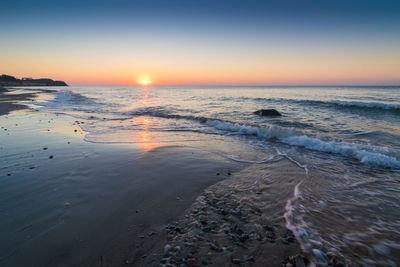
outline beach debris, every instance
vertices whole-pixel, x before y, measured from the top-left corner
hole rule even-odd
[[[254,114],[262,116],[282,116],[281,113],[274,109],[262,109],[258,110],[252,113]]]

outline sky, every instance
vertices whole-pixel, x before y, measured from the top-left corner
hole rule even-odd
[[[7,74],[19,77],[46,77],[65,81],[71,85],[137,85],[145,80],[154,85],[400,85],[400,1],[384,0],[364,1],[320,0],[316,1],[282,0],[273,1],[237,0],[223,1],[219,0],[67,0],[36,1],[20,0],[2,0],[0,11],[0,74]]]

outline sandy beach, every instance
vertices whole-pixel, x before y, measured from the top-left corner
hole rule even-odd
[[[222,108],[203,96],[216,94],[210,89],[179,89],[159,88],[151,91],[141,88],[121,88],[126,96],[122,100],[113,86],[94,92],[92,88],[77,87],[70,90],[37,88],[21,89],[2,89],[0,96],[0,185],[0,266],[287,266],[356,266],[375,260],[383,264],[398,261],[395,244],[396,193],[397,179],[395,151],[381,150],[347,142],[334,142],[305,135],[305,123],[292,122],[295,113],[278,118],[259,118],[243,100],[246,96],[233,100],[228,96],[238,94],[237,89],[224,89],[226,95],[218,98],[228,102]],[[380,116],[394,117],[398,109],[386,103],[391,109],[381,112],[380,106],[343,108],[344,116],[356,109],[371,115],[378,107]],[[273,123],[301,127],[303,131],[268,125]],[[322,108],[337,109],[337,103],[323,102]],[[265,94],[275,92],[253,89],[252,93]],[[303,102],[296,100],[294,110],[302,108]],[[375,234],[367,236],[372,227]],[[373,253],[365,247],[374,247]],[[257,104],[261,97],[254,97]],[[282,108],[284,114],[290,111]]]
[[[134,146],[126,146],[115,144],[94,144],[83,141],[84,131],[79,127],[86,121],[76,121],[64,116],[30,111],[22,101],[29,101],[41,94],[51,94],[51,92],[38,91],[33,93],[19,92],[2,97],[1,103],[3,114],[0,118],[2,127],[1,138],[2,165],[1,172],[2,187],[0,200],[2,216],[1,264],[7,266],[162,266],[173,265],[198,266],[202,265],[217,266],[228,264],[263,266],[268,263],[277,266],[290,256],[299,254],[300,249],[292,234],[286,230],[283,214],[286,199],[291,197],[296,181],[280,186],[286,193],[279,203],[274,203],[280,191],[270,194],[267,184],[274,182],[270,176],[255,179],[253,170],[246,170],[247,164],[240,164],[192,147],[174,146],[163,146],[144,152]],[[294,167],[292,163],[280,159],[267,168],[267,173],[274,169],[286,168],[289,174]],[[241,189],[234,188],[245,188],[246,199],[241,197]],[[246,198],[255,196],[256,201],[247,201]],[[243,187],[243,177],[249,178]]]
[[[212,266],[227,262],[260,266],[271,260],[275,265],[300,250],[292,237],[287,244],[283,243],[286,233],[283,217],[284,203],[279,203],[279,211],[275,208],[275,215],[268,209],[264,211],[260,205],[255,206],[257,218],[250,214],[246,204],[241,204],[244,221],[232,214],[224,224],[214,228],[224,219],[216,210],[216,206],[204,201],[213,193],[213,201],[234,201],[235,206],[217,205],[219,209],[238,209],[241,202],[238,192],[214,192],[212,185],[221,181],[229,183],[244,175],[240,170],[246,168],[245,164],[239,164],[201,150],[188,147],[174,146],[160,147],[144,152],[134,146],[95,144],[83,141],[84,133],[80,127],[85,121],[76,121],[66,116],[23,110],[28,107],[20,101],[28,101],[37,96],[38,92],[13,94],[2,97],[1,104],[4,115],[0,117],[2,127],[1,136],[1,176],[0,211],[2,215],[1,226],[1,266],[126,266],[157,266],[166,264],[165,246],[182,247],[181,254],[174,254],[175,261],[192,266],[201,265],[201,261]],[[257,224],[257,227],[273,227],[273,240],[266,241],[265,230],[261,236],[256,237],[252,231],[248,240],[236,241],[237,245],[228,243],[228,234],[216,234],[223,229],[236,225],[247,232],[255,220],[267,222],[270,215],[276,219],[268,224]],[[199,210],[206,212],[205,216],[213,226],[201,238],[194,224],[198,223]],[[193,246],[185,246],[189,242],[199,242],[194,246],[200,250],[187,255]],[[210,248],[210,242],[218,242],[218,248]],[[272,251],[266,257],[263,252],[264,248]],[[248,259],[242,259],[240,254],[249,253]],[[287,190],[288,198],[293,188],[293,183]],[[261,186],[257,196],[265,190]],[[208,258],[204,262],[202,253]],[[238,256],[241,262],[235,262]],[[198,264],[192,264],[195,258]]]

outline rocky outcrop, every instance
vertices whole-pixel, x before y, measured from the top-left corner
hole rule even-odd
[[[260,109],[262,110],[258,110],[254,112],[253,113],[257,115],[264,116],[282,116],[277,110],[273,109]]]
[[[63,81],[55,81],[51,79],[46,78],[34,79],[30,78],[26,78],[18,79],[13,76],[3,74],[3,75],[0,76],[0,86],[69,86]]]

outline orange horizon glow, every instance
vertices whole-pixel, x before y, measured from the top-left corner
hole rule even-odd
[[[297,64],[288,67],[283,64],[280,66],[276,64],[255,67],[251,66],[247,68],[231,67],[228,69],[221,68],[217,69],[199,69],[199,67],[190,69],[184,69],[176,67],[175,69],[156,69],[147,71],[148,74],[144,75],[134,71],[122,70],[119,72],[109,72],[99,69],[92,69],[80,70],[73,69],[69,71],[66,67],[54,68],[49,72],[50,66],[43,66],[40,68],[31,68],[27,65],[23,70],[19,70],[18,65],[11,69],[11,64],[1,70],[3,73],[17,77],[50,78],[56,80],[62,80],[71,86],[78,85],[105,85],[128,86],[147,86],[214,85],[236,85],[240,86],[265,85],[358,85],[396,85],[400,84],[400,63],[395,63],[385,66],[382,64],[368,64],[362,67],[362,63],[344,66],[327,66],[321,69],[316,63],[314,66]]]

